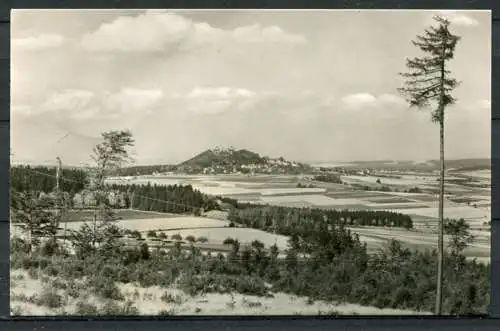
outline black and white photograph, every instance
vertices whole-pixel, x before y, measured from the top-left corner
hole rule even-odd
[[[206,316],[487,315],[490,299],[491,179],[491,10],[253,10],[85,9],[75,10],[21,9],[11,11],[10,312],[12,316]]]

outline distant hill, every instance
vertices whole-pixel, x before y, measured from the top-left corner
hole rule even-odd
[[[237,166],[253,164],[266,164],[266,158],[262,157],[258,154],[244,149],[236,150],[231,148],[225,149],[215,148],[217,149],[211,149],[204,151],[190,159],[183,162],[178,165],[180,167],[186,166],[202,168],[216,166]]]
[[[370,169],[379,170],[383,169],[388,170],[426,171],[439,170],[440,164],[440,160],[414,161],[400,161],[383,160],[379,161],[352,161],[344,165],[337,165],[340,167],[354,169]],[[445,168],[449,171],[453,171],[482,170],[491,169],[491,159],[485,158],[473,158],[468,159],[451,159],[445,160]]]
[[[282,157],[274,158],[263,156],[259,154],[245,149],[223,148],[216,148],[203,151],[192,158],[181,163],[177,166],[179,170],[191,173],[205,172],[212,173],[233,173],[235,172],[248,173],[293,174],[297,174],[307,172],[312,170],[311,166],[302,163],[286,160]]]

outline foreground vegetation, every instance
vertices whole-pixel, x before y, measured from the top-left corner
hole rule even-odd
[[[237,293],[267,297],[282,292],[331,302],[354,303],[382,308],[396,308],[427,312],[433,309],[435,290],[435,252],[413,252],[401,248],[400,244],[394,241],[384,250],[375,255],[368,255],[365,245],[339,226],[329,230],[325,228],[310,232],[308,237],[296,235],[292,237],[284,259],[278,258],[278,248],[273,246],[268,253],[260,242],[255,241],[250,248],[241,250],[237,241],[232,242],[232,251],[227,255],[206,256],[193,246],[188,250],[183,250],[179,244],[169,251],[150,250],[146,244],[135,248],[122,246],[117,240],[112,244],[93,249],[78,248],[75,255],[70,254],[50,241],[31,251],[27,242],[17,239],[12,241],[11,268],[28,270],[34,277],[39,270],[41,275],[67,280],[63,285],[56,282],[51,286],[69,288],[74,299],[87,295],[93,295],[104,299],[126,303],[116,283],[135,283],[142,287],[159,286],[165,288],[176,286],[189,295],[197,295],[209,293]],[[444,314],[485,314],[489,303],[489,267],[475,262],[468,262],[459,254],[449,254],[445,270]]]

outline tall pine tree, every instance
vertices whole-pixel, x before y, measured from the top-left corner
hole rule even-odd
[[[422,36],[417,36],[413,44],[426,54],[424,56],[407,59],[406,65],[409,71],[401,74],[406,80],[403,87],[398,90],[405,95],[411,107],[422,108],[432,107],[432,121],[439,124],[440,132],[440,187],[438,215],[439,219],[438,248],[438,272],[435,314],[440,315],[442,310],[442,293],[444,249],[443,245],[444,219],[443,211],[444,205],[444,177],[445,173],[444,154],[444,135],[445,109],[457,100],[450,94],[458,84],[457,80],[451,77],[451,73],[447,68],[447,62],[453,58],[455,49],[460,37],[452,34],[449,29],[450,21],[436,16],[437,27],[429,27]]]

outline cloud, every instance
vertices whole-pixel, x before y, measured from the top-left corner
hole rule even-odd
[[[153,108],[157,106],[164,96],[163,91],[158,89],[146,90],[140,89],[126,88],[117,93],[111,94],[108,95],[105,101],[105,108],[112,111],[115,114],[128,114],[135,111],[145,112],[149,113]]]
[[[479,22],[471,17],[464,14],[459,11],[439,11],[435,14],[444,18],[448,19],[451,23],[452,25],[466,27],[474,27],[479,25]]]
[[[353,94],[345,96],[341,99],[342,103],[348,106],[352,107],[356,107],[369,105],[373,105],[377,100],[374,96],[368,93],[355,93],[357,94]]]
[[[226,99],[244,97],[251,97],[255,95],[255,93],[249,90],[241,88],[234,88],[224,87],[210,88],[196,87],[187,94],[187,98],[221,98]]]
[[[178,14],[160,10],[149,10],[142,14],[132,17],[120,17],[113,21],[102,25],[94,31],[83,36],[81,44],[85,50],[100,52],[127,52],[131,53],[160,52],[173,49],[190,50],[209,45],[220,45],[224,43],[252,44],[261,43],[300,44],[306,43],[304,37],[288,33],[276,26],[266,27],[255,25],[237,28],[233,30],[225,30],[213,27],[206,23],[193,21]]]
[[[385,106],[389,105],[400,106],[406,106],[406,101],[397,95],[391,94],[382,94],[377,97],[369,93],[356,93],[342,97],[341,101],[343,105],[352,108],[364,108],[368,106]]]
[[[22,50],[27,51],[40,51],[55,48],[61,46],[64,42],[64,37],[60,35],[54,34],[41,34],[35,37],[17,38],[12,39],[12,44],[14,49]]]
[[[124,115],[143,115],[159,104],[163,97],[163,92],[160,90],[154,90],[129,88],[125,88],[117,92],[112,93],[107,91],[100,93],[87,90],[69,89],[56,92],[48,96],[41,106],[33,109],[28,114],[34,116],[53,114],[61,120],[81,120],[94,121],[114,119]]]
[[[249,90],[244,88],[218,87],[196,87],[186,94],[174,96],[176,97],[174,98],[181,102],[181,107],[193,114],[214,114],[232,110],[240,110],[253,103],[258,96],[255,92]]]

